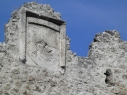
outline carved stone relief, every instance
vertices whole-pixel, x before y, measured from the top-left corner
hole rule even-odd
[[[36,66],[40,66],[42,67],[50,70],[55,72],[57,71],[61,71],[59,72],[64,73],[65,71],[65,64],[66,46],[65,48],[66,40],[66,26],[64,22],[65,21],[53,19],[51,17],[48,21],[45,16],[43,19],[43,15],[41,18],[38,14],[38,17],[34,16],[31,16],[31,14],[33,15],[34,13],[27,13],[27,10],[22,16],[20,22],[22,30],[20,30],[20,35],[19,33],[20,39],[20,58],[21,62],[23,62],[27,64]]]
[[[42,24],[42,25],[37,23],[40,23],[36,21],[33,23],[31,23],[32,19],[36,19],[34,18],[28,17],[27,20],[27,31],[26,36],[27,34],[26,38],[27,42],[26,40],[26,64],[34,65],[38,65],[43,67],[48,68],[51,70],[50,66],[56,69],[57,71],[56,67],[57,69],[59,65],[60,50],[60,46],[59,48],[60,44],[59,35],[60,35],[59,31],[57,31],[53,29],[47,27]],[[41,19],[40,20],[41,22]],[[54,25],[55,27],[55,24]]]

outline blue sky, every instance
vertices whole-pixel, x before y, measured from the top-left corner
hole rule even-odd
[[[12,11],[16,10],[17,9],[24,3],[28,2],[35,1],[39,3],[46,4],[50,4],[50,5],[56,12],[60,12],[62,16],[62,19],[66,21],[67,25],[67,34],[71,40],[71,49],[74,53],[75,51],[78,56],[87,56],[89,46],[91,42],[92,42],[95,35],[96,34],[102,32],[106,30],[115,30],[119,31],[123,40],[127,40],[127,0],[0,0],[0,28],[0,42],[3,42],[4,40],[4,26],[8,21],[11,15]]]

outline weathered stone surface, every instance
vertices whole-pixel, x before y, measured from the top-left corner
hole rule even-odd
[[[127,52],[127,42],[120,39],[120,35],[117,31],[113,30],[106,30],[105,32],[97,34],[89,47],[88,57],[79,57],[74,53],[70,50],[70,39],[66,35],[66,26],[65,22],[61,20],[59,13],[55,12],[49,5],[39,4],[34,2],[30,2],[23,5],[20,9],[13,12],[12,17],[9,22],[5,26],[5,38],[6,38],[4,43],[0,43],[0,95],[127,95],[127,55],[126,50]]]

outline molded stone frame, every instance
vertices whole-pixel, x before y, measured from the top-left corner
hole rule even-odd
[[[59,38],[60,42],[59,40],[60,44],[60,49],[59,47],[60,55],[59,61],[60,65],[59,63],[60,68],[65,69],[66,63],[66,26],[65,21],[60,20],[52,18],[53,17],[44,16],[42,13],[41,16],[37,13],[26,9],[24,8],[23,7],[20,11],[21,15],[20,14],[19,29],[20,27],[19,34],[19,50],[20,54],[19,59],[21,62],[26,63],[26,41],[27,37],[26,39],[27,35],[27,16],[40,18],[48,21],[52,23],[54,23],[60,26],[60,36]],[[48,26],[51,27],[53,26]]]

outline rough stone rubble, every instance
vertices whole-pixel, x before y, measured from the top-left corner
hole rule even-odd
[[[5,26],[5,42],[0,43],[0,95],[127,95],[127,56],[127,42],[120,39],[120,35],[117,31],[113,30],[110,31],[108,30],[105,31],[96,35],[93,41],[89,47],[88,57],[80,57],[78,56],[70,50],[70,40],[67,36],[63,37],[66,41],[65,45],[66,51],[66,65],[60,64],[59,68],[59,61],[55,59],[44,63],[41,61],[46,61],[44,60],[38,61],[37,65],[33,64],[33,66],[31,61],[27,64],[26,60],[37,60],[32,57],[30,59],[24,60],[27,55],[23,54],[22,62],[20,59],[20,53],[19,51],[25,48],[27,53],[27,47],[22,47],[21,40],[23,36],[20,36],[27,31],[30,33],[27,37],[31,36],[33,37],[31,33],[33,33],[32,29],[34,30],[32,27],[38,28],[48,32],[49,31],[53,32],[52,40],[60,34],[54,34],[54,32],[58,31],[61,21],[60,14],[54,11],[49,5],[45,5],[39,4],[32,2],[24,4],[19,10],[12,13],[12,17],[9,22]],[[36,47],[39,52],[42,51],[43,57],[41,54],[37,57],[40,58],[47,57],[52,58],[56,58],[56,55],[53,53],[58,51],[58,55],[57,58],[59,58],[62,51],[57,48],[55,42],[54,44],[48,43],[53,40],[48,41],[44,39],[39,38],[31,38],[33,39],[28,38],[29,41],[33,41],[30,45],[31,47],[36,45],[40,47]],[[52,28],[51,23],[48,25],[46,23],[42,23],[47,27],[41,26],[40,24],[26,23],[30,25],[30,27],[26,27],[32,30],[23,30],[23,26],[18,24],[23,21],[21,18],[24,12],[23,10],[28,10],[31,12],[40,15],[36,17],[43,17],[42,19],[49,22],[55,22],[54,26],[59,27],[57,28]],[[61,45],[64,46],[64,43],[60,44],[59,43],[64,40],[56,40],[58,41],[57,45]],[[35,45],[33,40],[39,40]],[[36,18],[35,15],[30,14],[30,16]],[[45,36],[49,34],[41,34]],[[36,57],[38,55],[32,54]],[[41,37],[38,34],[37,37]],[[35,23],[40,23],[39,21]],[[48,65],[45,64],[51,63]],[[44,67],[45,65],[48,67]],[[61,71],[62,68],[62,74]],[[63,27],[62,30],[63,32]],[[39,33],[41,32],[36,32]],[[41,43],[40,40],[41,39]]]

